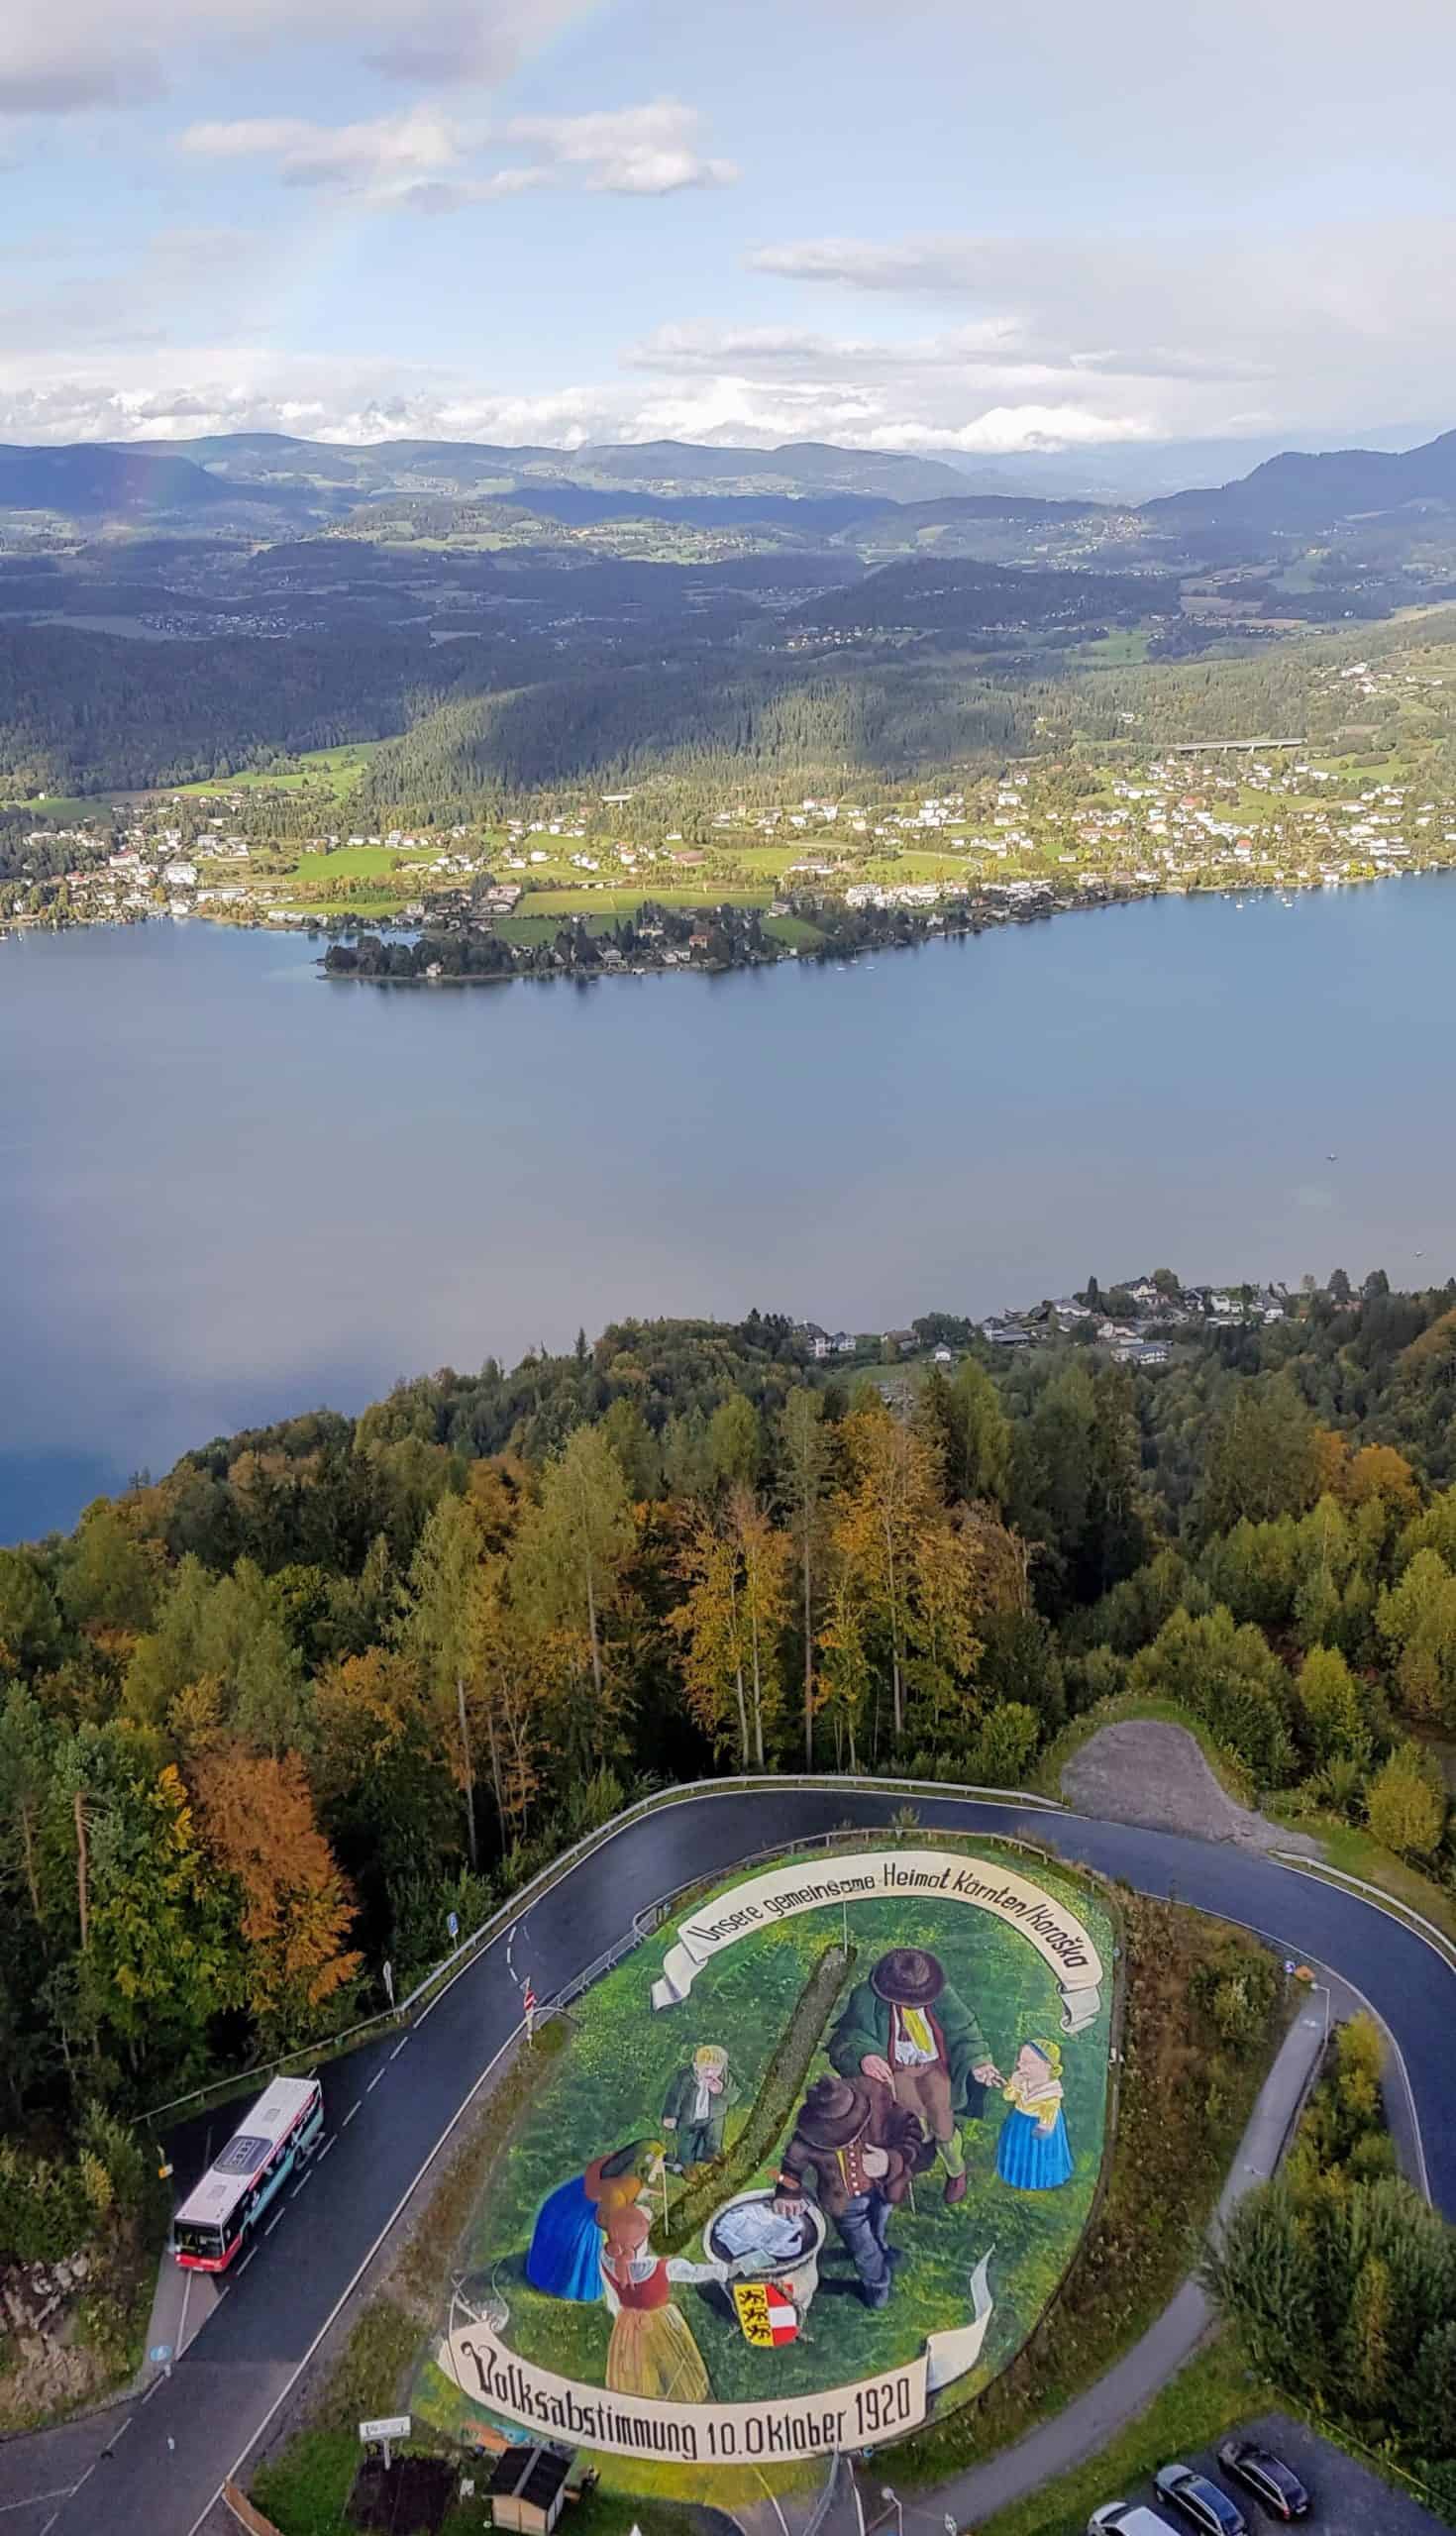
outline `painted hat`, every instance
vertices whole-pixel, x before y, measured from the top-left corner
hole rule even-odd
[[[917,2008],[927,2006],[939,1996],[945,1985],[944,1969],[934,1955],[917,1949],[891,1950],[876,1963],[871,1974],[871,1986],[883,2000],[892,2004]]]
[[[854,2141],[869,2122],[871,2107],[868,2091],[856,2082],[842,2077],[826,2075],[816,2080],[807,2090],[796,2124],[799,2134],[812,2148],[839,2149]]]

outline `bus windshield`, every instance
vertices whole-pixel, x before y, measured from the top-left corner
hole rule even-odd
[[[219,2227],[190,2222],[177,2224],[174,2231],[175,2252],[210,2261],[220,2260],[224,2250],[222,2231]]]

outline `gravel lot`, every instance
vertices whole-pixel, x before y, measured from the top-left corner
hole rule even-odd
[[[1062,1793],[1081,1812],[1145,1828],[1162,1829],[1267,1851],[1277,1849],[1310,1856],[1320,1855],[1317,1842],[1274,1824],[1236,1802],[1220,1785],[1194,1737],[1187,1729],[1167,1722],[1129,1719],[1103,1726],[1068,1762],[1062,1773]]]

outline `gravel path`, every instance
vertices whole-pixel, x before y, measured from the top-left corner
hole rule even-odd
[[[1308,1856],[1321,1854],[1316,1841],[1291,1832],[1237,1803],[1221,1786],[1194,1736],[1183,1727],[1162,1721],[1127,1719],[1104,1726],[1074,1755],[1062,1772],[1062,1793],[1080,1812],[1146,1828],[1175,1831],[1205,1840],[1228,1842],[1262,1851],[1283,1850]]]

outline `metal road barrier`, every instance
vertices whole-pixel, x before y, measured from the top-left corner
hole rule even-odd
[[[437,1985],[454,1977],[475,1952],[508,1929],[536,1900],[585,1858],[646,1815],[707,1795],[807,1791],[870,1793],[885,1796],[973,1799],[1063,1815],[1069,1810],[1060,1802],[1031,1791],[951,1782],[842,1775],[763,1772],[677,1784],[639,1800],[565,1849],[491,1913],[396,2004],[261,2063],[218,2078],[136,2116],[137,2128],[151,2128],[193,2107],[200,2111],[211,2101],[224,2101],[253,2084],[358,2046],[365,2037],[405,2025]],[[802,1848],[848,1835],[827,1834],[789,1845]],[[783,1843],[756,1855],[781,1854]]]

